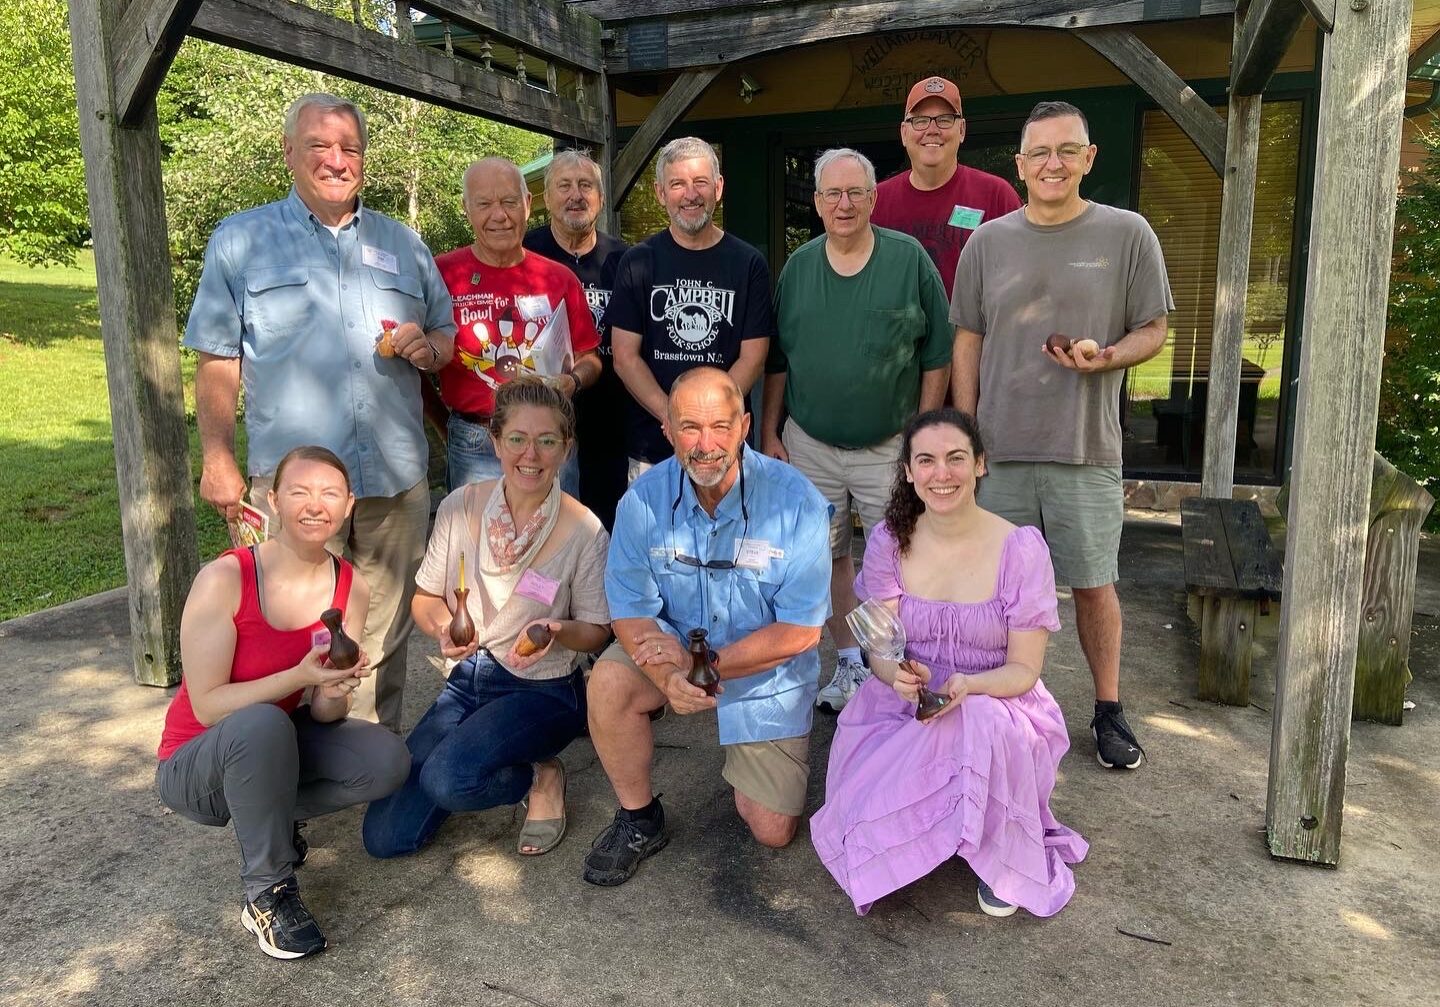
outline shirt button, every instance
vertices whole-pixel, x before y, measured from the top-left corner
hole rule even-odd
[[[342,282],[342,291],[348,290],[348,284],[343,284]]]
[[[712,622],[717,623],[718,623],[718,616],[712,616]]]
[[[348,322],[347,325],[348,328],[353,329],[355,328],[355,323],[353,322]]]
[[[352,367],[357,370],[361,369],[361,363],[358,361],[354,361]]]

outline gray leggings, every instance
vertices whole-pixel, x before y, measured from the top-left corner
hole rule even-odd
[[[241,878],[249,900],[292,875],[296,853],[292,844],[293,823],[388,796],[407,780],[410,758],[404,742],[385,728],[369,722],[348,719],[317,724],[304,704],[289,716],[275,704],[260,703],[236,711],[186,743],[158,765],[156,783],[161,801],[174,811],[203,825],[222,826],[232,819],[241,852]]]

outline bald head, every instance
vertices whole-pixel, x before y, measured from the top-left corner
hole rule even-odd
[[[720,397],[725,400],[738,412],[744,412],[744,397],[732,377],[726,371],[711,367],[699,367],[682,373],[672,384],[668,401],[670,415],[673,421],[677,412],[677,406],[683,398],[687,402],[696,398]]]
[[[504,158],[492,157],[476,161],[467,168],[463,181],[463,208],[476,236],[474,251],[483,263],[497,267],[506,267],[518,264],[523,258],[522,242],[530,208],[530,198],[523,175],[514,163]]]

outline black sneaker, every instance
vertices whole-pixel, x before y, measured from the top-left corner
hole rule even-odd
[[[1118,702],[1096,702],[1095,713],[1090,725],[1096,744],[1098,762],[1105,768],[1136,769],[1144,759],[1144,752],[1124,718],[1122,705]]]
[[[601,886],[617,886],[627,881],[633,876],[642,860],[660,851],[668,844],[669,836],[664,823],[663,810],[657,805],[657,829],[653,835],[621,816],[618,810],[614,820],[594,841],[585,861],[582,877],[586,882]]]
[[[293,826],[292,843],[296,854],[293,864],[295,868],[301,867],[306,861],[308,849],[308,843],[301,834],[306,823],[296,821]]]
[[[316,922],[299,897],[296,880],[292,877],[277,884],[252,901],[248,901],[242,911],[242,926],[256,936],[260,949],[268,956],[279,959],[297,959],[325,950],[327,943]]]

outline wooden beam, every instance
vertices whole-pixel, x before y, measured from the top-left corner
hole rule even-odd
[[[113,52],[116,108],[122,125],[132,127],[139,125],[159,89],[201,0],[132,0],[119,23],[110,46]]]
[[[190,34],[239,49],[318,70],[395,93],[554,136],[573,136],[592,143],[602,142],[602,120],[599,111],[483,70],[425,47],[418,47],[284,0],[205,0],[194,20]]]
[[[1231,77],[1233,93],[1245,96],[1261,93],[1267,85],[1280,61],[1291,44],[1306,13],[1305,6],[1298,0],[1253,0],[1240,23],[1239,38],[1235,46]]]
[[[161,150],[153,101],[145,101],[145,114],[137,128],[121,127],[113,68],[121,0],[70,0],[70,17],[79,122],[97,274],[97,287],[112,423],[130,607],[133,669],[138,682],[161,686],[174,685],[181,677],[179,638],[180,617],[197,561],[196,533],[160,158]]]
[[[439,18],[488,33],[531,51],[592,72],[600,70],[603,65],[600,22],[577,7],[558,0],[499,0],[482,3],[477,0],[411,0],[411,7]]]
[[[1226,125],[1205,99],[1200,96],[1142,41],[1126,28],[1104,27],[1083,30],[1075,33],[1147,93],[1175,122],[1192,141],[1218,174],[1225,170]]]
[[[1300,0],[1306,10],[1316,22],[1321,30],[1328,33],[1333,29],[1336,4],[1335,0]]]
[[[612,175],[614,205],[618,206],[634,185],[665,134],[694,104],[703,92],[724,68],[719,66],[685,71],[678,77],[615,158]]]
[[[935,28],[983,27],[1082,28],[1170,20],[1145,16],[1146,0],[1030,0],[1003,4],[990,0],[885,0],[881,2],[849,3],[830,1],[709,10],[688,17],[683,15],[642,17],[613,26],[613,45],[606,58],[607,66],[615,74],[726,64],[765,53],[835,39],[886,32]],[[1195,16],[1233,15],[1234,0],[1194,0]]]
[[[1337,6],[1335,28],[1323,41],[1317,144],[1322,153],[1315,181],[1292,476],[1266,820],[1268,846],[1273,856],[1334,865],[1339,855],[1370,491],[1389,281],[1412,0],[1371,0]]]
[[[1228,110],[1217,265],[1202,478],[1203,496],[1229,498],[1233,493],[1235,454],[1249,269],[1262,97],[1231,94]],[[1236,23],[1234,45],[1239,45],[1242,23]]]
[[[618,237],[620,233],[619,199],[614,194],[614,168],[618,147],[614,114],[615,100],[615,87],[603,70],[598,78],[598,99],[602,107],[605,140],[595,156],[601,167],[604,204],[599,224],[601,231]]]

